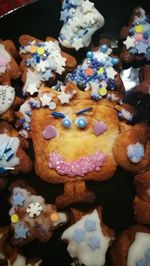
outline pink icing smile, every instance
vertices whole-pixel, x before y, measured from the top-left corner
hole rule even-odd
[[[62,156],[56,152],[51,152],[49,156],[49,166],[51,169],[55,169],[58,174],[62,175],[66,175],[71,177],[78,176],[83,176],[93,171],[99,171],[101,166],[102,166],[106,158],[106,156],[102,153],[100,151],[96,151],[94,154],[87,156],[82,157],[78,160],[75,160],[71,162],[67,162],[65,161],[63,156]]]

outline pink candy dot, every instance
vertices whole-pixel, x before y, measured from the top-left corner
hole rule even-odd
[[[140,33],[135,35],[135,40],[137,41],[141,41],[143,38],[143,34]]]

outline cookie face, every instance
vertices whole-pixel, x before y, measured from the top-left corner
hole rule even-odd
[[[113,156],[112,149],[115,140],[119,133],[119,121],[116,111],[106,106],[96,103],[94,104],[92,100],[88,99],[84,101],[80,100],[71,100],[70,105],[57,103],[56,112],[46,108],[32,109],[32,115],[30,116],[31,122],[31,133],[33,137],[33,141],[35,153],[35,168],[39,176],[49,182],[60,183],[75,179],[78,180],[88,179],[101,180],[106,179],[112,176],[116,169],[116,163]],[[58,97],[65,97],[61,93]],[[67,98],[70,95],[66,93]]]
[[[96,30],[97,30],[102,27],[104,23],[104,19],[103,17],[94,6],[94,3],[93,3],[88,0],[77,0],[69,2],[65,0],[63,2],[60,21],[61,19],[64,23],[64,24],[60,32],[59,39],[61,43],[64,47],[70,48],[74,48],[78,50],[83,47],[87,47],[90,44],[92,36]]]
[[[13,87],[9,86],[0,86],[0,115],[4,113],[10,108],[14,101],[15,97],[15,89]]]

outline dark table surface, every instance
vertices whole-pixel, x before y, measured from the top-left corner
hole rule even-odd
[[[135,193],[133,183],[133,174],[126,172],[121,169],[118,169],[115,175],[110,180],[103,182],[89,182],[88,187],[95,192],[97,198],[95,204],[91,206],[85,204],[73,205],[76,207],[87,209],[93,208],[96,206],[103,206],[103,218],[105,223],[115,231],[117,235],[124,229],[135,223],[133,214],[132,203]],[[18,45],[18,37],[22,34],[28,34],[43,39],[47,36],[51,36],[57,38],[63,22],[58,21],[60,17],[61,3],[59,0],[42,0],[20,9],[0,19],[0,38],[5,39],[12,39]],[[107,35],[115,40],[118,38],[120,29],[123,25],[126,25],[132,11],[135,6],[140,5],[149,12],[150,8],[150,2],[145,0],[141,1],[131,0],[122,1],[112,0],[107,0],[103,1],[95,0],[94,2],[96,7],[105,18],[105,26],[99,31],[97,35]],[[44,266],[61,266],[59,265],[69,266],[72,261],[67,252],[66,248],[66,244],[61,241],[60,238],[64,228],[56,231],[51,239],[46,243],[40,243],[36,241],[28,245],[23,248],[24,253],[28,258],[36,256],[42,257]],[[48,202],[54,202],[56,196],[63,192],[63,185],[54,185],[45,183],[38,178],[33,171],[30,174],[17,176],[15,179],[19,178],[23,179],[36,188],[38,193],[45,197]],[[1,226],[9,224],[9,218],[8,214],[9,206],[8,202],[9,190],[7,189],[0,194],[0,224]],[[34,155],[31,147],[30,154],[34,161]],[[10,176],[9,181],[15,178]]]

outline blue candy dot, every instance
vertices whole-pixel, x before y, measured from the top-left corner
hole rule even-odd
[[[66,128],[70,128],[71,126],[71,122],[68,118],[64,118],[62,121],[62,125]]]
[[[108,46],[105,44],[104,44],[100,46],[100,50],[101,52],[106,53],[108,49]]]
[[[87,119],[83,117],[79,117],[81,118],[76,119],[75,124],[76,122],[77,127],[81,128],[85,128],[87,125]]]
[[[113,65],[117,65],[119,62],[119,58],[115,58],[115,57],[111,59],[111,61]]]
[[[73,234],[73,238],[77,243],[78,244],[79,244],[83,241],[85,241],[86,237],[84,230],[80,229],[75,229],[74,233]]]
[[[95,221],[91,219],[88,219],[86,220],[84,225],[86,230],[87,230],[87,232],[95,231],[96,229],[96,222]]]
[[[88,241],[88,245],[91,249],[93,251],[100,248],[100,238],[96,237],[97,236],[94,236],[90,237]]]
[[[88,51],[87,54],[87,58],[92,59],[93,57],[94,56],[92,51]]]

